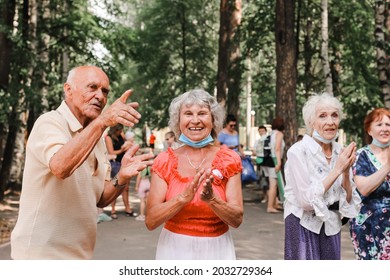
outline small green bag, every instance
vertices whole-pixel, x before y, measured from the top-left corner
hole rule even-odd
[[[256,163],[257,165],[261,165],[263,162],[264,158],[262,157],[256,157]]]

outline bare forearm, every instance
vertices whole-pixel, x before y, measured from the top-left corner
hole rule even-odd
[[[242,223],[243,215],[243,210],[241,206],[233,204],[230,204],[223,200],[217,197],[214,198],[214,199],[209,202],[208,203],[210,207],[214,212],[222,221],[228,225],[233,227],[236,228]]]
[[[123,153],[124,152],[123,148],[118,149],[120,150],[113,150],[112,153],[109,154],[119,155]]]
[[[276,160],[275,169],[276,172],[280,171],[282,166],[281,154],[281,150],[279,146],[276,146],[275,151],[275,156]]]
[[[356,176],[355,179],[356,184],[357,188],[362,195],[367,196],[371,194],[374,191],[382,184],[386,177],[390,172],[390,170],[389,166],[385,165],[383,167],[373,174],[367,177],[360,176]]]
[[[100,199],[98,203],[97,202],[97,207],[103,208],[109,205],[123,192],[123,188],[116,188],[113,186],[111,181],[105,181],[105,185],[104,190]]]
[[[147,213],[145,224],[150,231],[155,229],[173,217],[183,208],[185,204],[179,195],[171,200],[158,204],[150,208],[147,208]]]
[[[97,119],[96,119],[81,132],[79,133],[54,154],[51,159],[49,164],[51,170],[56,177],[62,179],[69,177],[85,160],[91,152],[97,143],[100,139],[105,128],[104,124]]]
[[[324,191],[325,194],[331,187],[336,180],[340,175],[341,174],[337,171],[333,169],[323,181]]]
[[[343,177],[343,181],[342,183],[343,187],[347,194],[346,197],[346,201],[349,203],[351,201],[352,197],[352,188],[351,183],[349,177],[349,175],[344,175]]]

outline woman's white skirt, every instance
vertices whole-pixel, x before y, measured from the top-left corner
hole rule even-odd
[[[174,233],[164,228],[163,228],[160,235],[157,247],[156,256],[156,260],[204,260],[208,259],[219,260],[235,260],[236,258],[233,240],[230,231],[228,231],[222,235],[215,237],[197,237]]]

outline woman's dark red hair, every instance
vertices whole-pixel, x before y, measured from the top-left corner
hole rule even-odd
[[[377,108],[368,113],[364,120],[364,125],[365,137],[366,143],[371,143],[372,139],[372,138],[368,133],[369,130],[371,125],[374,121],[381,120],[384,116],[388,116],[390,119],[390,110],[386,108]]]
[[[272,121],[271,126],[272,130],[276,129],[280,131],[283,131],[284,129],[284,120],[282,118],[278,117],[277,117]]]

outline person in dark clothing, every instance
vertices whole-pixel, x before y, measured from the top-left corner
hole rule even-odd
[[[111,168],[111,177],[113,178],[119,171],[121,166],[121,162],[123,157],[125,153],[131,146],[131,142],[125,140],[122,124],[118,124],[109,128],[106,138],[106,145],[108,153],[112,159],[110,160]],[[129,183],[123,189],[122,193],[122,197],[125,207],[125,214],[130,217],[137,216],[133,211],[130,204],[129,199]],[[111,217],[116,220],[118,217],[116,213],[116,199],[111,204]]]

